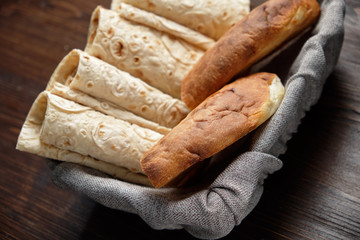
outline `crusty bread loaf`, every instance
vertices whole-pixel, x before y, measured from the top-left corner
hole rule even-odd
[[[227,83],[237,74],[246,69],[254,63],[262,58],[286,41],[310,26],[318,18],[320,11],[320,7],[316,0],[270,0],[254,9],[231,29],[220,38],[213,48],[209,49],[195,65],[183,80],[181,88],[181,97],[190,109],[193,109],[207,97],[219,89]]]
[[[269,73],[258,73],[237,80],[232,83],[227,85],[209,97],[197,107],[178,125],[174,128],[148,151],[144,154],[141,160],[141,166],[143,170],[155,187],[161,187],[166,185],[174,179],[180,174],[188,169],[195,164],[211,156],[225,148],[244,136],[257,127],[272,115],[278,107],[284,95],[284,88],[277,75]]]

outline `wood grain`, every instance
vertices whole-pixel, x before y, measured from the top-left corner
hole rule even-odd
[[[92,11],[100,1],[91,0],[86,1],[24,0],[1,0],[0,8],[0,160],[0,239],[118,239],[128,235],[141,238],[160,239],[192,239],[185,231],[153,230],[142,221],[139,216],[103,207],[82,194],[58,188],[52,182],[49,169],[44,159],[33,155],[16,151],[15,146],[20,129],[28,111],[37,94],[43,90],[52,72],[60,60],[73,48],[84,49],[90,16]],[[264,194],[254,211],[224,239],[360,239],[360,65],[360,2],[356,0],[346,0],[345,40],[337,67],[328,79],[319,102],[308,113],[296,133],[288,144],[288,151],[281,157],[285,166],[266,180]],[[110,6],[110,0],[101,2],[104,7]]]

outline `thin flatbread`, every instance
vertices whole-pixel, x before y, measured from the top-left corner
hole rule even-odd
[[[34,103],[26,119],[19,136],[17,144],[17,149],[53,159],[77,163],[97,169],[121,179],[148,185],[148,181],[142,173],[139,161],[144,152],[153,146],[163,135],[151,130],[143,128],[101,113],[90,108],[62,98],[45,91],[38,96]]]
[[[171,128],[168,128],[138,116],[109,102],[92,97],[80,91],[73,89],[69,88],[69,87],[59,83],[60,82],[55,82],[54,86],[48,91],[53,94],[61,97],[78,103],[82,105],[90,107],[95,110],[100,112],[128,122],[142,127],[147,128],[165,135],[171,131]]]
[[[152,13],[122,2],[115,1],[112,5],[112,9],[120,14],[120,16],[126,19],[137,23],[142,24],[155,29],[159,31],[165,32],[176,37],[184,40],[206,51],[206,50],[210,48],[215,44],[215,40],[211,38],[189,28],[183,25],[177,23],[168,19],[157,15]]]
[[[250,0],[202,0],[178,0],[174,1],[164,0],[113,0],[111,8],[114,9],[122,2],[126,3],[174,21],[198,32],[217,40],[228,30],[250,12]]]
[[[115,11],[105,9],[101,7],[97,7],[93,13],[89,29],[88,39],[85,51],[91,55],[101,59],[132,75],[141,79],[150,85],[176,98],[180,98],[180,88],[182,80],[192,67],[204,53],[203,50],[180,39],[168,34],[135,22],[131,22],[123,18]]]
[[[185,103],[176,98],[174,98],[147,84],[143,81],[130,75],[130,74],[115,67],[80,50],[75,49],[68,54],[60,63],[48,85],[48,90],[52,89],[55,82],[60,82],[71,89],[83,92],[94,98],[107,101],[150,121],[157,123],[167,128],[171,128],[177,125],[189,113],[189,109],[186,107]]]

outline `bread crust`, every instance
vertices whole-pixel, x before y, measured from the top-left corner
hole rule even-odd
[[[144,154],[141,160],[141,164],[143,171],[149,178],[153,185],[157,188],[165,185],[173,180],[177,176],[193,165],[211,156],[225,148],[244,136],[253,130],[267,119],[275,111],[273,105],[279,105],[280,100],[273,104],[271,98],[270,87],[275,79],[279,80],[275,74],[267,73],[257,73],[238,80],[224,87],[209,97],[191,112],[189,115],[148,151]],[[281,89],[275,93],[281,100],[283,96],[283,85],[278,80]],[[270,107],[272,112],[269,114]]]
[[[314,23],[320,14],[320,7],[316,0],[270,0],[251,11],[249,15],[244,18],[220,38],[213,48],[209,49],[194,66],[183,80],[181,88],[181,97],[190,109],[193,109],[199,104],[208,96],[216,91],[226,84],[237,74],[245,70],[254,63],[262,58],[278,47],[287,40],[293,37]]]

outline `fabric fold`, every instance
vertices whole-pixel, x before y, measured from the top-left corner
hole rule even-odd
[[[198,238],[218,238],[229,233],[235,225],[240,224],[243,219],[256,205],[260,198],[263,188],[264,179],[270,174],[280,169],[282,165],[281,161],[273,156],[257,152],[248,152],[239,156],[210,186],[208,190],[197,187],[190,189],[191,192],[170,188],[164,189],[154,189],[146,187],[140,187],[143,193],[139,195],[138,190],[128,183],[110,179],[105,175],[100,174],[92,175],[78,168],[68,164],[61,168],[55,168],[53,178],[58,185],[78,191],[80,190],[94,200],[108,207],[138,214],[143,219],[154,229],[178,229],[183,228]],[[93,186],[92,188],[82,189],[81,180]],[[100,194],[107,194],[105,198]],[[152,206],[151,211],[148,206]],[[168,214],[170,209],[172,213]]]

